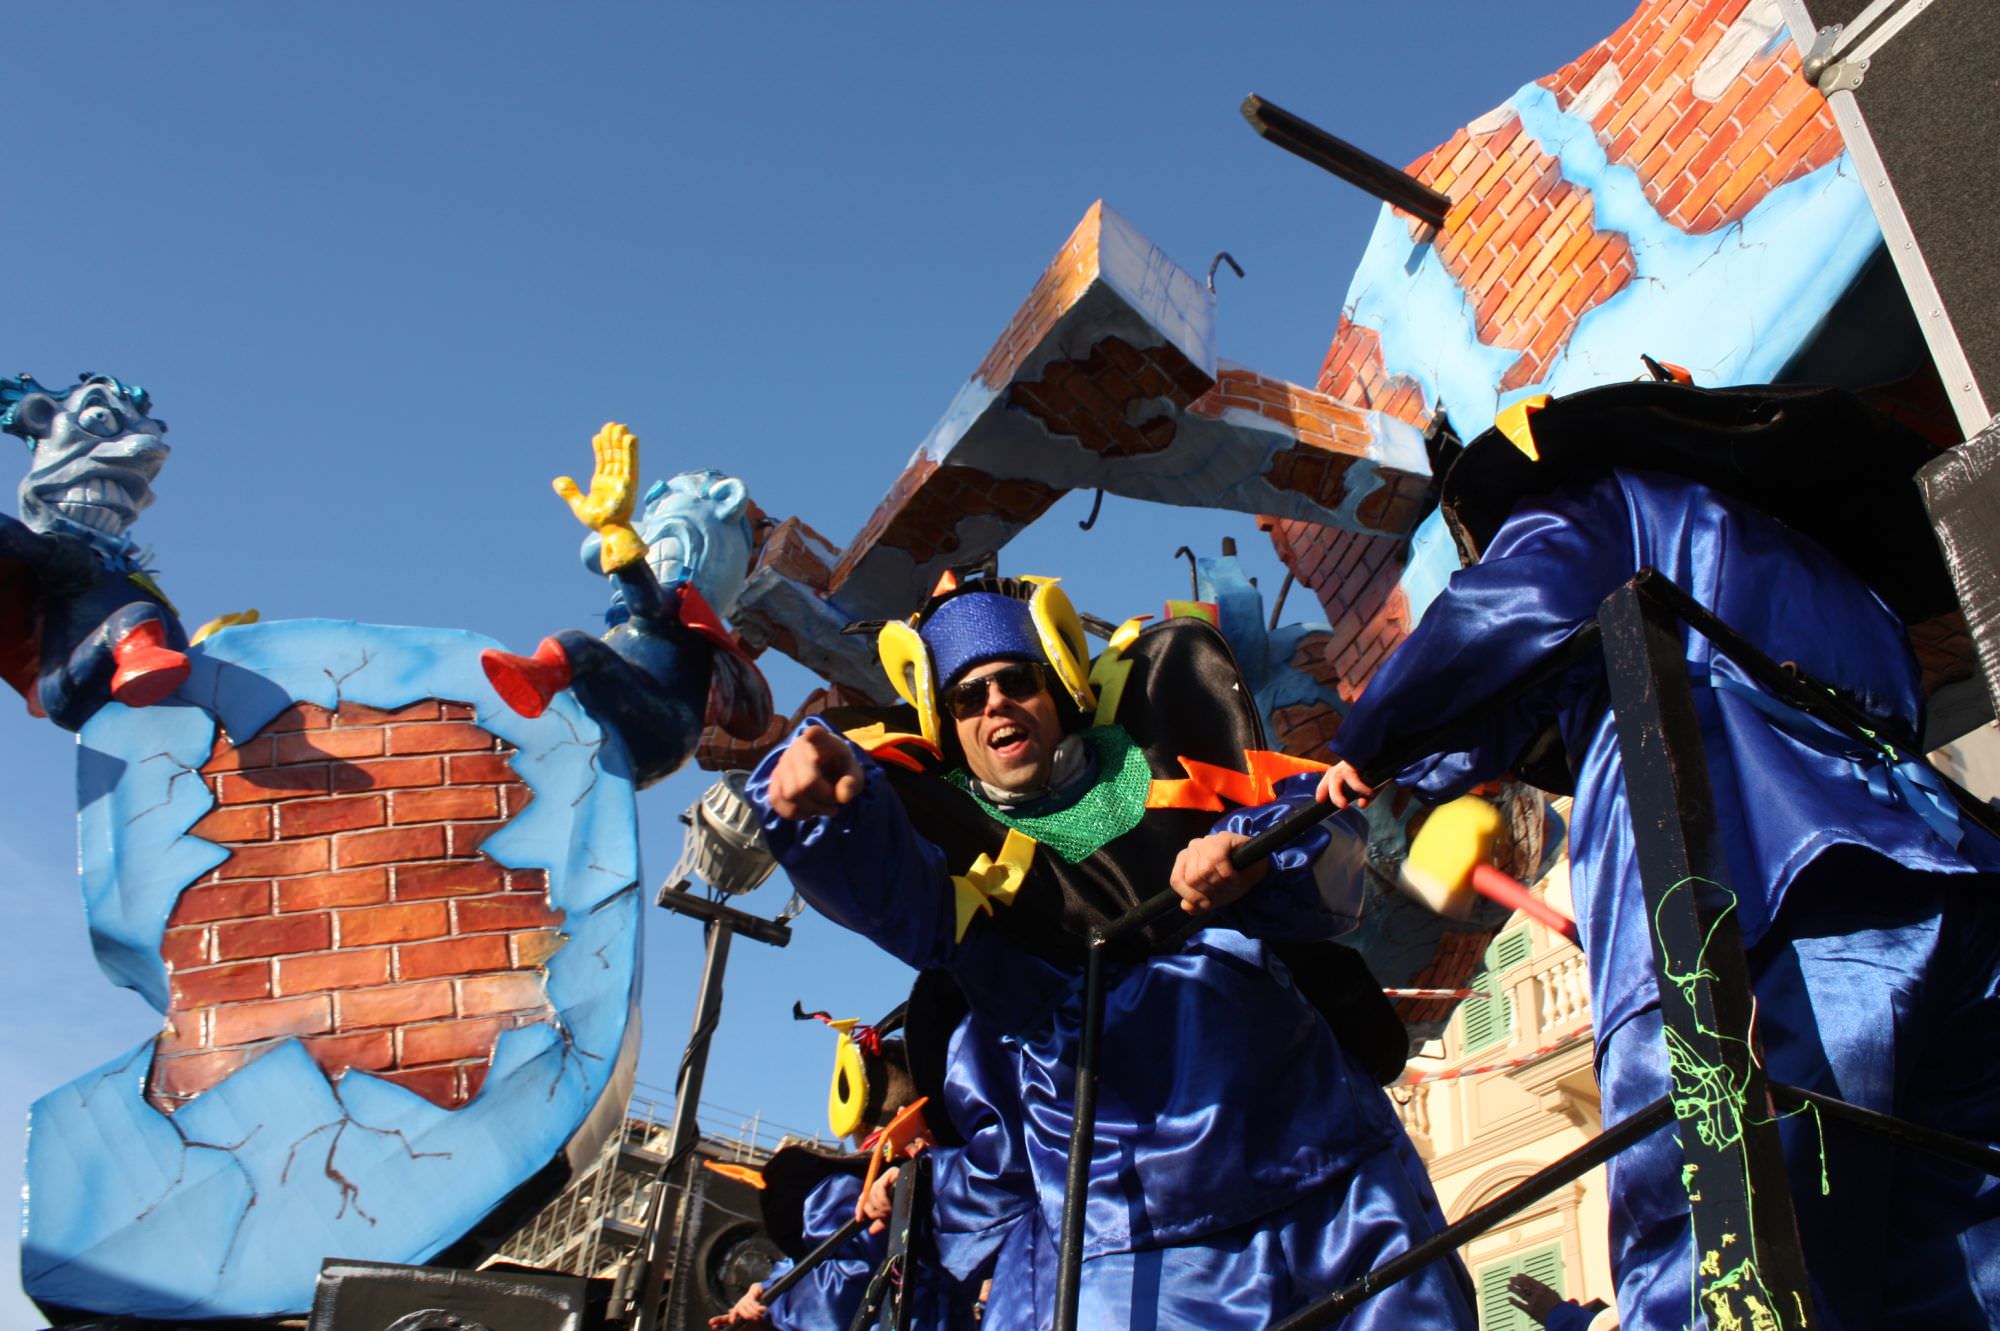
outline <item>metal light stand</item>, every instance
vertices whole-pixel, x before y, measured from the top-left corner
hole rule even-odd
[[[680,1062],[666,1158],[657,1175],[645,1233],[636,1299],[627,1319],[632,1331],[655,1331],[661,1321],[661,1299],[669,1264],[681,1237],[699,1224],[701,1199],[692,1184],[692,1160],[699,1141],[698,1108],[712,1035],[720,1019],[725,971],[732,937],[737,934],[780,948],[788,945],[792,933],[785,917],[766,919],[692,892],[685,868],[701,861],[696,839],[706,833],[740,855],[750,852],[741,827],[718,826],[709,813],[720,808],[717,792],[733,786],[740,799],[740,773],[727,774],[682,820],[690,827],[690,847],[656,901],[662,908],[703,921],[706,951],[691,1033]],[[768,851],[763,851],[765,865],[728,876],[738,891],[749,890],[771,872]],[[677,1178],[684,1182],[669,1225],[669,1201]],[[715,882],[722,883],[725,875],[709,868]],[[687,1283],[676,1279],[677,1294]]]

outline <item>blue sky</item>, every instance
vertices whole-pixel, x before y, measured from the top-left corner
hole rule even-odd
[[[1235,107],[1252,90],[1395,162],[1405,162],[1622,23],[1626,0],[1420,0],[1270,5],[532,4],[33,4],[10,12],[5,106],[13,179],[0,365],[56,383],[89,368],[150,388],[175,450],[136,532],[190,623],[254,605],[268,619],[313,616],[470,628],[524,650],[555,628],[593,623],[605,595],[574,561],[579,532],[547,483],[558,472],[588,473],[590,433],[608,418],[637,430],[647,479],[702,465],[734,471],[773,516],[800,515],[838,543],[850,538],[1086,208],[1100,196],[1193,272],[1227,248],[1249,276],[1222,275],[1218,344],[1224,358],[1310,384],[1376,212],[1371,200],[1253,137]],[[101,977],[88,953],[75,880],[73,739],[0,697],[0,892],[14,945],[0,985],[0,1125],[21,1124],[30,1101],[156,1031],[157,1014]],[[705,1100],[808,1129],[822,1124],[830,1040],[788,1020],[791,1001],[877,1017],[908,983],[899,966],[810,916],[786,952],[738,943]],[[1267,589],[1283,575],[1247,518],[1107,501],[1095,531],[1077,532],[1089,496],[1069,498],[1011,548],[1009,567],[1064,575],[1080,607],[1117,619],[1186,589],[1175,547],[1237,536]],[[657,911],[647,923],[644,1082],[670,1086],[695,994],[699,930]],[[640,796],[649,890],[677,857],[679,814],[710,780],[692,768]],[[0,1276],[0,1328],[41,1326],[9,1266]],[[812,681],[779,661],[768,672],[786,709]],[[19,1136],[0,1148],[0,1188],[19,1184]],[[775,912],[784,890],[773,885],[745,903]]]

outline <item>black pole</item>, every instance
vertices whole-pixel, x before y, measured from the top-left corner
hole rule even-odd
[[[1773,1331],[1805,1331],[1816,1323],[1787,1173],[1767,1082],[1751,1037],[1754,1005],[1733,895],[1716,841],[1714,800],[1676,611],[1647,594],[1644,573],[1606,598],[1600,610],[1608,682],[1659,986],[1665,1058],[1671,1071],[1688,1185],[1697,1306],[1714,1326],[1749,1324],[1760,1318]]]
[[[1374,196],[1409,213],[1433,228],[1442,228],[1453,200],[1411,175],[1252,93],[1240,106],[1241,114],[1260,137],[1343,179]]]
[[[1782,1109],[1795,1110],[1810,1107],[1831,1118],[1855,1128],[1885,1136],[1898,1145],[1923,1151],[2000,1178],[2000,1152],[1979,1142],[1797,1087],[1775,1082],[1770,1084],[1771,1099]]]
[[[1671,1097],[1663,1096],[1603,1133],[1349,1285],[1296,1312],[1275,1325],[1271,1331],[1309,1331],[1330,1326],[1351,1312],[1355,1306],[1439,1259],[1667,1124],[1673,1117]]]
[[[833,1253],[860,1232],[867,1222],[860,1216],[849,1220],[802,1258],[785,1273],[762,1290],[758,1300],[767,1308],[779,1297],[795,1286],[805,1275],[831,1257]]]
[[[1077,1331],[1080,1303],[1081,1266],[1088,1182],[1095,1137],[1097,1073],[1102,1032],[1105,980],[1104,969],[1108,930],[1102,927],[1092,932],[1086,964],[1083,1019],[1072,1101],[1073,1122],[1066,1173],[1056,1297],[1056,1331]],[[1112,924],[1112,929],[1160,904],[1158,896]],[[1169,910],[1177,899],[1171,891],[1163,894]]]
[[[717,919],[706,923],[706,950],[700,992],[689,1041],[682,1058],[676,1090],[675,1118],[669,1136],[667,1158],[659,1172],[649,1213],[637,1306],[630,1320],[631,1331],[654,1331],[660,1320],[660,1303],[671,1252],[692,1216],[688,1213],[696,1191],[691,1185],[681,1189],[681,1204],[672,1225],[667,1224],[675,1176],[686,1174],[699,1140],[698,1107],[710,1042],[721,1011],[723,982],[733,930],[729,921]]]

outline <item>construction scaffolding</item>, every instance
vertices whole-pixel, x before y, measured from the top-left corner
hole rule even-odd
[[[642,1245],[673,1122],[673,1104],[642,1092],[631,1098],[621,1130],[613,1134],[595,1159],[559,1195],[519,1229],[485,1265],[506,1263],[597,1278],[618,1278]],[[698,1159],[759,1168],[779,1146],[795,1142],[824,1143],[816,1136],[793,1132],[760,1116],[703,1103]],[[740,1184],[736,1190],[706,1187],[714,1173],[701,1171],[703,1231],[739,1230],[745,1243],[762,1234],[762,1221]],[[755,1251],[739,1254],[738,1261],[753,1260]],[[677,1195],[686,1185],[677,1181],[669,1187]],[[670,1205],[665,1214],[679,1214],[679,1207]],[[673,1251],[687,1250],[684,1244],[674,1243]]]

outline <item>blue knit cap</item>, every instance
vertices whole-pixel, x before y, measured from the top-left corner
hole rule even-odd
[[[921,623],[919,632],[929,650],[939,689],[948,689],[966,670],[996,660],[1044,661],[1044,653],[1027,602],[994,592],[965,592],[944,602]]]

